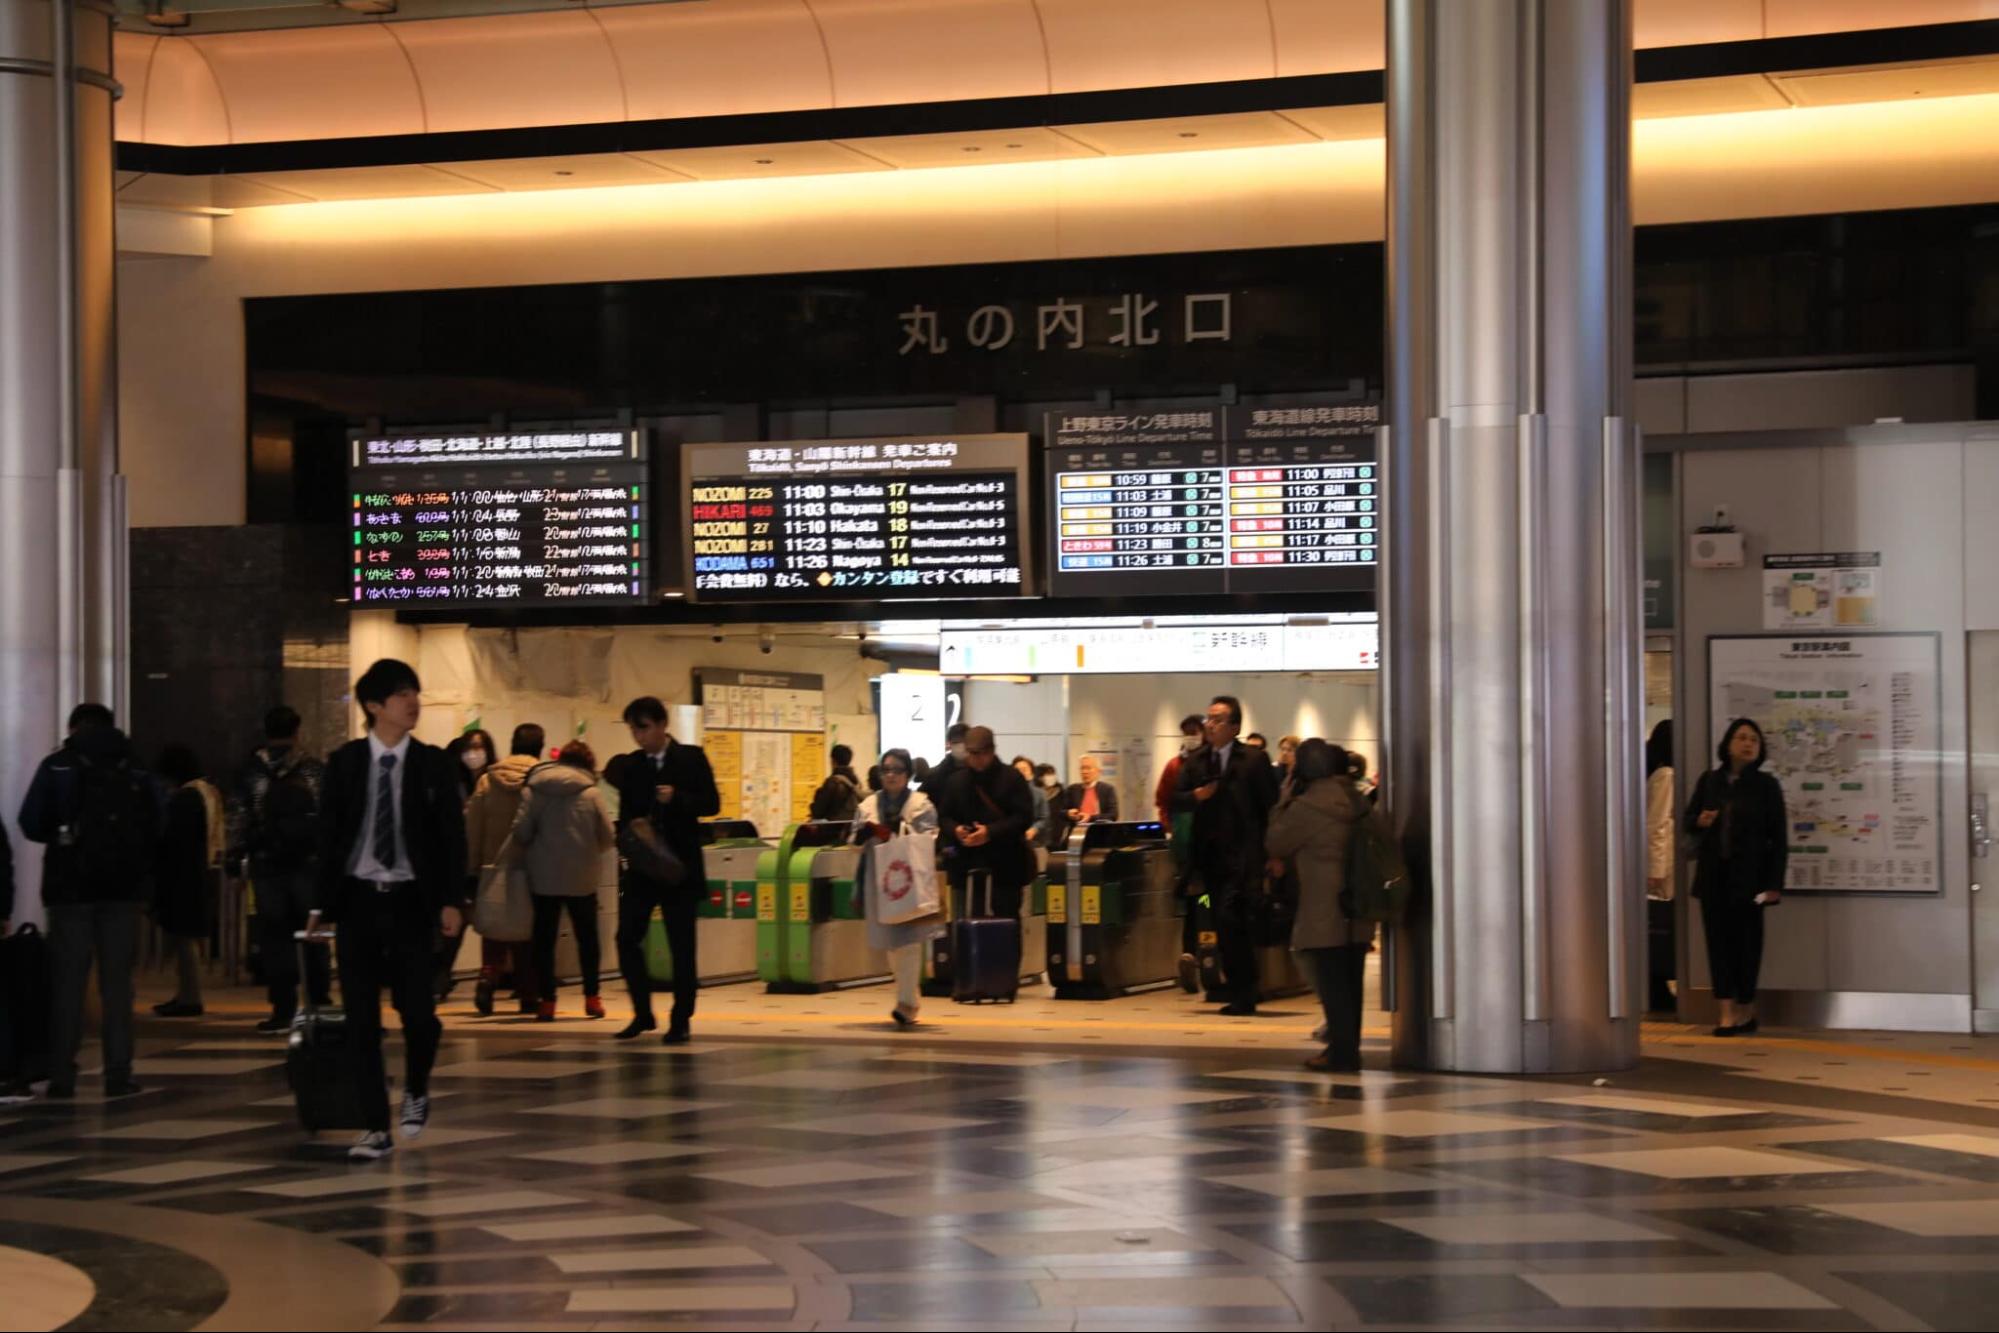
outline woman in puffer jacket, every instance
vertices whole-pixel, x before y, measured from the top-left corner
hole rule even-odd
[[[1299,745],[1289,792],[1271,818],[1266,836],[1266,854],[1275,862],[1289,862],[1298,875],[1299,895],[1291,942],[1314,981],[1325,1015],[1326,1050],[1305,1064],[1320,1072],[1357,1072],[1360,1068],[1360,1036],[1365,958],[1373,943],[1374,923],[1354,920],[1348,913],[1345,898],[1347,869],[1357,825],[1370,814],[1370,806],[1352,784],[1346,752],[1316,737]]]
[[[603,876],[604,856],[615,844],[613,826],[597,785],[594,753],[581,740],[565,745],[556,762],[543,764],[528,774],[523,786],[523,798],[510,838],[526,870],[534,905],[533,948],[541,988],[536,1020],[552,1022],[556,1015],[555,950],[562,912],[566,909],[576,938],[583,978],[586,1016],[593,1019],[605,1017],[600,994],[600,943],[597,891]]]

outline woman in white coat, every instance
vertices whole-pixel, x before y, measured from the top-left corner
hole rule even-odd
[[[876,847],[905,831],[934,838],[940,824],[932,798],[911,786],[913,763],[908,750],[894,748],[880,757],[881,789],[869,795],[860,806],[850,830],[849,842],[867,848],[855,877],[855,891],[867,919],[869,946],[887,952],[895,979],[898,999],[890,1017],[904,1030],[915,1025],[919,1013],[922,958],[925,945],[944,931],[941,912],[908,922],[884,924],[877,920],[874,895],[868,891]]]

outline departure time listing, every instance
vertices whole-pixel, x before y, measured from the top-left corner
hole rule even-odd
[[[624,465],[497,475],[469,471],[449,474],[365,470],[352,474],[353,605],[389,606],[608,604],[643,601],[646,595],[647,487],[641,466]]]

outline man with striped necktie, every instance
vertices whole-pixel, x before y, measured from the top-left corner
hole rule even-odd
[[[338,922],[337,951],[346,1028],[367,1128],[348,1155],[358,1160],[378,1160],[393,1149],[381,1038],[381,994],[386,986],[403,1023],[406,1071],[400,1121],[403,1139],[418,1138],[429,1121],[429,1077],[442,1035],[431,982],[439,938],[458,935],[465,920],[466,836],[456,763],[441,749],[424,744],[411,734],[421,713],[420,682],[408,664],[386,658],[373,664],[355,685],[354,695],[367,720],[369,734],[334,751],[325,774],[319,902],[307,929],[324,919]]]

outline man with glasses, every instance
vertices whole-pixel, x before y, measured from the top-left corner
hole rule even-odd
[[[1239,699],[1227,695],[1215,697],[1203,718],[1204,746],[1188,757],[1182,767],[1175,811],[1191,813],[1191,852],[1193,865],[1215,908],[1217,942],[1229,1002],[1220,1012],[1232,1016],[1254,1016],[1260,992],[1253,926],[1265,868],[1264,836],[1269,814],[1277,799],[1275,773],[1266,758],[1238,741],[1244,717]]]
[[[996,739],[991,729],[976,725],[966,731],[964,764],[936,791],[942,823],[942,838],[958,848],[949,865],[958,916],[985,915],[983,883],[976,902],[967,897],[967,886],[978,871],[990,872],[992,881],[992,917],[1018,918],[1024,891],[1034,876],[1035,864],[1025,833],[1034,825],[1035,808],[1032,790],[1016,768],[998,760]]]

